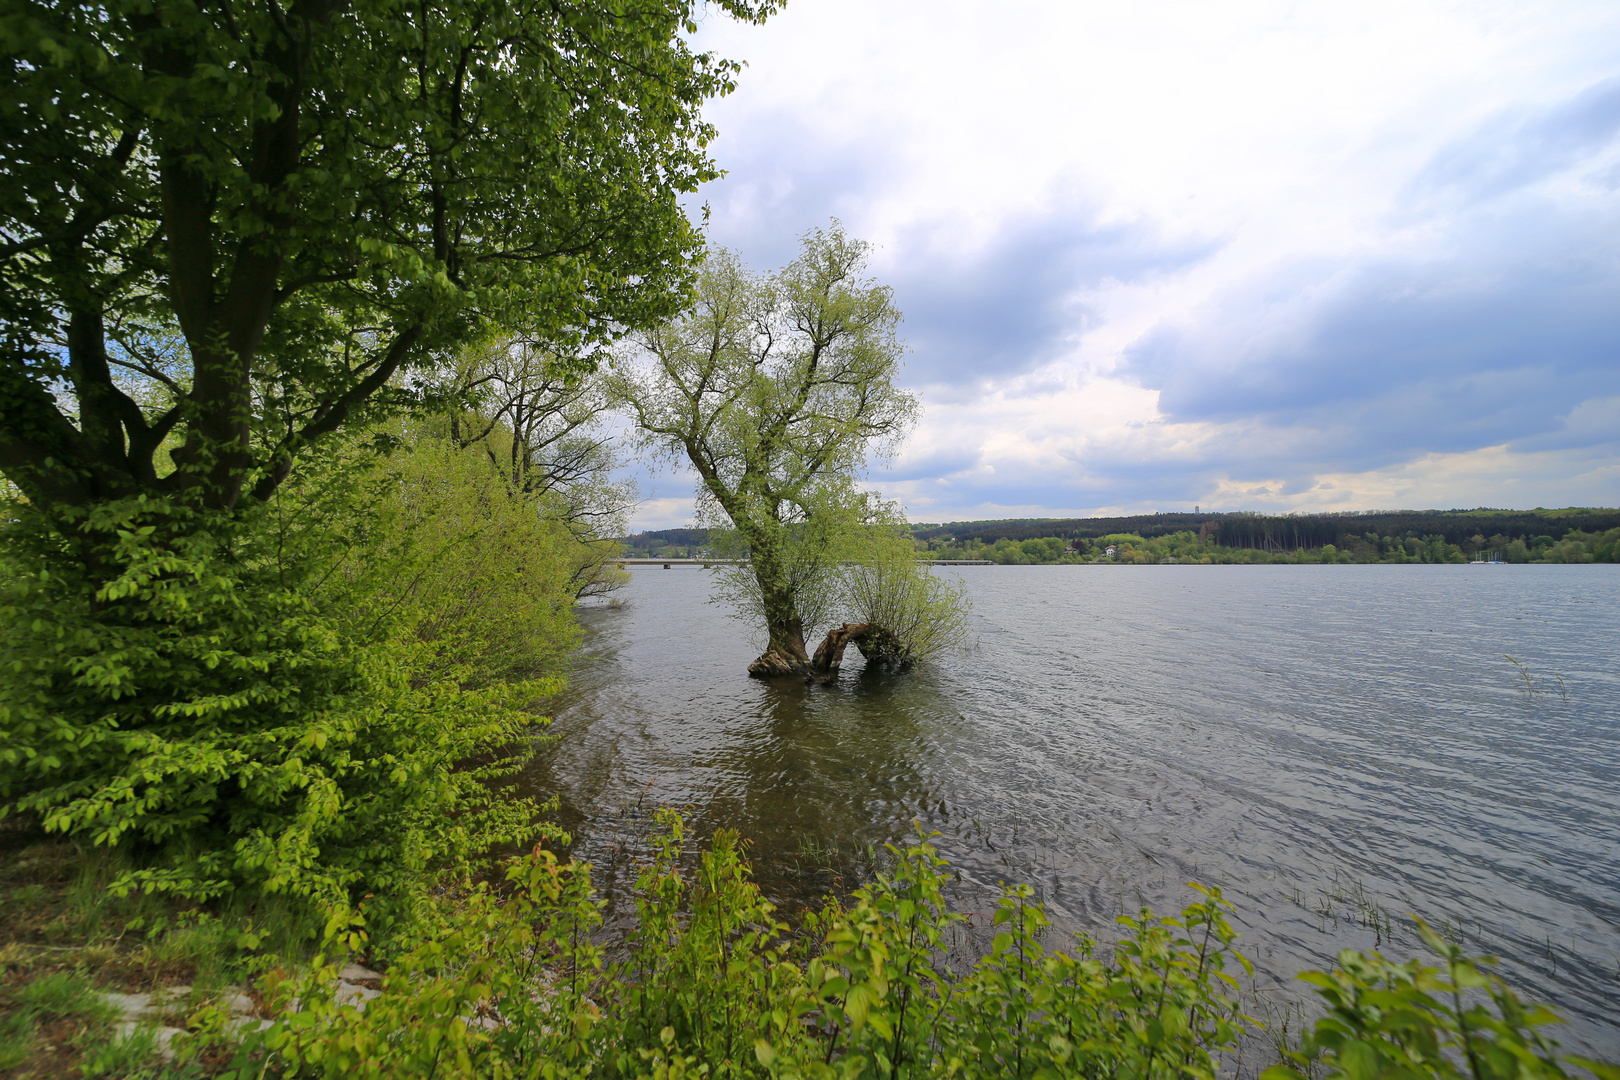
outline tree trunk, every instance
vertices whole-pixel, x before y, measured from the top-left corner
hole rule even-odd
[[[775,648],[769,649],[750,667],[750,673],[761,677],[799,675],[812,679],[827,680],[837,675],[847,646],[853,643],[870,665],[898,670],[909,666],[910,658],[900,641],[886,628],[876,623],[846,624],[830,629],[813,656],[803,663],[791,663]]]
[[[836,672],[840,666],[847,645],[853,641],[858,642],[860,638],[874,629],[873,624],[845,624],[829,631],[813,657],[812,664],[817,673],[823,675],[830,675]]]
[[[794,657],[780,649],[773,647],[768,649],[749,665],[748,674],[753,677],[760,678],[810,677],[814,674],[808,660]]]
[[[770,641],[765,652],[748,667],[749,676],[761,678],[796,677],[812,677],[815,671],[804,644],[802,624],[797,618],[771,624]]]
[[[911,665],[913,658],[912,654],[891,631],[879,624],[864,624],[865,631],[850,638],[867,661],[867,665],[894,670],[903,670]]]
[[[847,646],[853,643],[870,666],[899,670],[910,666],[911,658],[899,640],[887,628],[875,623],[845,624],[829,630],[812,657],[806,655],[801,632],[783,635],[781,640],[776,640],[749,666],[749,675],[761,678],[797,677],[825,681],[838,673]]]
[[[784,584],[788,576],[779,565],[779,552],[774,531],[760,528],[744,529],[749,542],[753,574],[760,590],[769,637],[767,648],[749,667],[749,675],[760,678],[813,677],[814,671],[804,643],[804,629],[793,591]],[[728,508],[735,522],[742,516],[737,510]]]

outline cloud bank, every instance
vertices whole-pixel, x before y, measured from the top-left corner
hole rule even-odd
[[[1080,3],[823,3],[790,6],[762,30],[708,21],[698,43],[749,62],[736,93],[713,107],[724,179],[705,190],[711,238],[765,269],[791,259],[798,234],[835,216],[879,246],[873,269],[906,311],[907,381],[924,396],[927,414],[900,459],[871,477],[923,520],[1215,507],[1263,510],[1620,504],[1620,7],[1609,3],[1513,4],[1166,4],[1147,9]],[[647,479],[643,526],[682,524],[691,480],[678,474]]]

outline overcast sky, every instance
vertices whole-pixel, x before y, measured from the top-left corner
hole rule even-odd
[[[903,381],[922,395],[925,416],[899,459],[870,478],[921,521],[1193,509],[1277,510],[1620,505],[1620,2],[1487,2],[999,2],[794,0],[763,28],[707,19],[698,43],[747,64],[736,92],[708,109],[721,134],[713,153],[729,175],[700,193],[710,208],[710,238],[766,271],[792,258],[799,234],[834,217],[878,246],[872,272],[895,289],[909,348]],[[638,527],[675,527],[690,520],[690,476],[644,474]]]

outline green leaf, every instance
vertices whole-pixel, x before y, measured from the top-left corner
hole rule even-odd
[[[1579,1056],[1570,1055],[1565,1060],[1589,1071],[1601,1080],[1620,1080],[1620,1065]]]

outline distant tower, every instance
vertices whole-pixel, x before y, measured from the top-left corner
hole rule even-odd
[[[1199,505],[1195,504],[1195,513],[1201,513],[1201,509]]]

